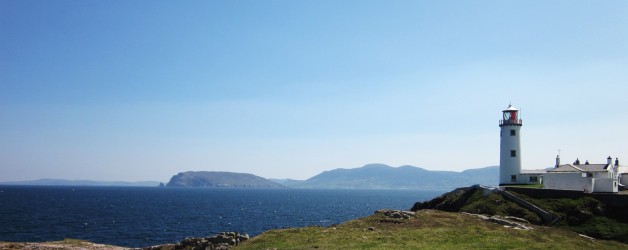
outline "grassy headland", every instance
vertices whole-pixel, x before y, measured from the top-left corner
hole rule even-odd
[[[272,230],[266,232],[239,245],[234,249],[311,249],[315,248],[324,249],[571,249],[628,249],[628,245],[614,241],[594,240],[580,236],[574,232],[558,228],[535,226],[530,230],[523,230],[511,228],[484,220],[477,217],[461,213],[432,210],[421,210],[408,219],[394,219],[381,214],[377,214],[343,223],[333,227],[312,227]]]

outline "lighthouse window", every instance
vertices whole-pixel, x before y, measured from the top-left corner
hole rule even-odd
[[[512,150],[510,151],[511,155],[510,153],[511,157],[517,157],[517,155],[516,150]]]
[[[516,175],[511,175],[511,182],[516,182],[517,180],[516,179]]]
[[[510,130],[510,134],[511,136],[515,136],[516,135],[516,131],[514,130]]]

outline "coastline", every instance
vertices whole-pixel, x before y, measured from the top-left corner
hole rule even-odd
[[[373,215],[349,221],[331,227],[306,227],[269,230],[236,246],[226,246],[212,249],[309,249],[313,248],[326,249],[411,249],[491,249],[552,248],[628,249],[628,245],[620,242],[596,239],[567,230],[559,228],[526,224],[526,228],[520,228],[472,214],[425,209],[415,213],[390,210],[380,210]],[[167,250],[174,249],[193,249],[193,247],[174,244],[170,244],[140,248],[130,248],[100,244],[77,240],[66,240],[55,242],[29,243],[14,243],[0,242],[0,249],[110,249],[114,250],[125,249]],[[197,239],[188,239],[183,241],[192,242]]]
[[[598,223],[602,221],[606,227],[625,227],[625,222],[620,218],[613,217],[611,207],[589,197],[583,197],[579,199],[533,198],[520,194],[514,193],[548,210],[547,203],[560,204],[559,207],[550,207],[551,212],[561,217],[561,221],[549,223],[537,217],[530,211],[505,197],[502,192],[489,192],[479,185],[457,189],[425,202],[417,202],[411,211],[393,210],[378,210],[371,215],[328,226],[310,226],[268,230],[250,239],[247,235],[236,233],[225,233],[203,238],[189,238],[176,243],[134,248],[100,244],[86,241],[69,239],[61,241],[36,243],[12,242],[0,242],[0,249],[144,249],[157,250],[205,248],[212,244],[211,249],[297,249],[312,248],[335,249],[391,248],[464,248],[468,249],[489,248],[540,248],[550,247],[563,248],[628,249],[626,242],[621,243],[623,235],[606,235],[599,232],[599,236],[607,238],[591,237],[597,231],[587,231],[587,223]],[[563,210],[578,211],[576,215],[557,211]],[[580,203],[587,205],[592,210],[587,210]]]

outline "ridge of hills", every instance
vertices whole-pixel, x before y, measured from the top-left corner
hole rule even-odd
[[[137,187],[153,187],[158,186],[161,182],[153,181],[139,181],[135,182],[119,181],[105,181],[83,180],[52,179],[47,178],[43,179],[21,181],[0,182],[0,185],[9,185],[40,186],[114,186]]]
[[[247,173],[240,173],[217,171],[192,171],[182,172],[172,176],[166,186],[171,187],[236,187],[259,188],[270,188],[289,187],[293,188],[356,189],[451,189],[461,186],[468,186],[476,184],[485,185],[497,185],[499,168],[495,166],[465,170],[461,172],[449,171],[433,171],[422,168],[406,165],[398,167],[393,167],[383,164],[368,164],[361,167],[348,169],[340,168],[323,172],[306,180],[278,179],[268,179]],[[57,179],[40,179],[28,181],[0,182],[1,185],[87,186],[160,186],[159,182],[154,181],[134,182],[112,181],[69,180]]]
[[[288,187],[303,188],[342,188],[371,189],[375,188],[426,189],[446,189],[477,184],[484,185],[498,185],[498,177],[499,167],[495,166],[465,170],[461,172],[449,171],[432,171],[417,167],[406,165],[397,168],[382,164],[369,164],[359,168],[345,169],[341,168],[323,172],[315,176],[303,181],[289,180],[273,180]]]

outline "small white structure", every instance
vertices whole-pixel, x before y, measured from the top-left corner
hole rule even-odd
[[[589,164],[588,161],[584,164],[580,164],[578,159],[572,164],[567,164],[561,165],[559,156],[557,156],[556,165],[554,169],[548,170],[544,177],[544,188],[549,189],[572,190],[584,191],[586,193],[611,192],[618,192],[619,185],[618,172],[618,160],[615,161],[616,165],[612,164],[612,158],[609,156],[606,164]]]
[[[617,177],[619,182],[620,190],[623,189],[628,189],[628,166],[623,166],[619,165],[619,161],[616,157],[615,163],[615,167],[617,172]]]

